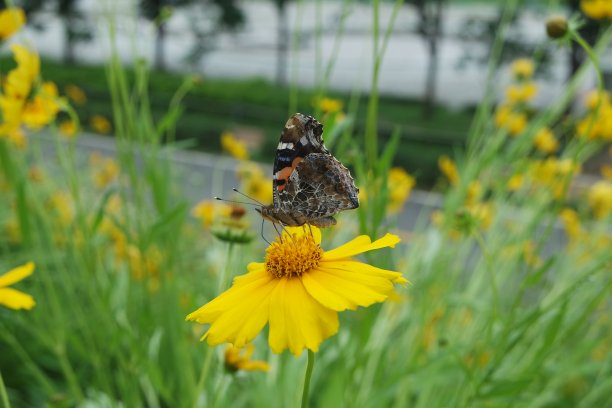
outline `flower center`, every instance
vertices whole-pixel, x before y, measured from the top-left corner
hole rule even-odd
[[[295,277],[299,277],[304,273],[316,267],[323,256],[323,251],[310,234],[298,235],[294,234],[289,239],[285,234],[283,240],[278,239],[271,244],[266,251],[265,264],[266,269],[273,277],[280,278],[286,277],[290,278]]]

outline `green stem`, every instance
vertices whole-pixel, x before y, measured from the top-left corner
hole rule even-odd
[[[220,293],[226,290],[228,286],[228,279],[231,275],[232,257],[233,253],[234,243],[228,243],[228,249],[226,263],[225,267],[219,279],[218,286],[218,292]]]
[[[308,362],[304,382],[302,398],[301,407],[304,408],[308,406],[309,394],[310,383],[314,364],[314,352],[308,349]]]
[[[194,397],[193,406],[195,408],[199,407],[199,403],[198,405],[200,395],[204,387],[212,359],[213,351],[211,347],[207,346],[206,355],[202,368],[200,376],[197,383]]]
[[[4,408],[10,408],[10,403],[8,397],[8,396],[5,385],[3,379],[1,371],[0,372],[0,398],[2,402]]]

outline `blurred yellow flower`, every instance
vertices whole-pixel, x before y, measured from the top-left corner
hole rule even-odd
[[[101,115],[93,115],[90,120],[90,125],[92,129],[98,133],[103,134],[107,134],[111,132],[112,128],[111,122],[105,117]]]
[[[558,142],[554,135],[550,129],[545,127],[539,130],[536,134],[533,142],[536,149],[544,153],[550,154],[555,152],[558,150],[559,146]]]
[[[459,181],[459,173],[457,168],[454,162],[448,156],[444,155],[439,157],[438,164],[439,168],[445,177],[447,178],[451,185],[457,185]]]
[[[51,195],[47,203],[48,207],[52,209],[57,217],[58,222],[64,226],[69,224],[73,221],[74,217],[74,211],[73,202],[71,197],[69,193],[65,192],[56,192]]]
[[[56,85],[51,82],[45,82],[41,87],[40,91],[33,99],[24,106],[22,119],[24,124],[33,129],[39,129],[45,126],[54,120],[60,109],[60,101],[58,98],[58,91]]]
[[[45,175],[43,171],[40,167],[36,166],[31,166],[28,171],[28,177],[31,181],[35,183],[39,183],[43,181],[45,179]]]
[[[570,208],[564,208],[559,215],[561,220],[563,224],[567,235],[571,242],[576,242],[579,238],[583,237],[583,232],[579,217],[576,211]]]
[[[64,90],[66,95],[77,105],[84,105],[87,101],[87,97],[84,91],[78,86],[73,84],[70,84],[65,86]]]
[[[15,268],[0,276],[0,305],[16,310],[23,309],[29,310],[35,306],[35,302],[32,296],[17,290],[7,287],[22,280],[29,276],[33,273],[35,266],[33,262],[29,262],[24,265]]]
[[[202,200],[192,208],[191,215],[195,218],[201,221],[203,227],[207,228],[211,226],[217,217],[228,217],[232,211],[230,206],[216,200]]]
[[[260,166],[252,162],[243,162],[238,166],[236,174],[241,183],[241,189],[244,194],[264,204],[269,204],[273,201],[272,179],[265,177],[264,173]]]
[[[221,134],[221,144],[223,149],[233,157],[239,160],[245,160],[249,158],[248,150],[246,144],[240,140],[236,138],[232,132],[226,131]]]
[[[514,84],[507,87],[506,94],[507,99],[511,103],[522,103],[527,102],[533,99],[537,93],[537,87],[535,83],[531,82],[527,82],[520,84]]]
[[[473,205],[477,203],[480,199],[482,195],[482,185],[478,180],[474,180],[469,183],[466,195],[465,204],[467,206]]]
[[[324,97],[319,100],[317,104],[320,109],[325,113],[334,113],[342,111],[343,107],[343,101],[339,99],[335,99]]]
[[[95,186],[100,189],[106,188],[110,184],[117,180],[119,173],[119,167],[116,161],[112,158],[106,157],[96,164],[93,175],[93,181]]]
[[[524,182],[524,176],[521,174],[513,174],[507,182],[506,186],[508,191],[513,192],[519,190],[522,186]]]
[[[593,19],[599,20],[604,19],[612,19],[612,1],[608,0],[581,0],[580,5],[581,9],[585,15]]]
[[[71,120],[63,120],[59,125],[59,130],[60,134],[67,138],[71,138],[76,135],[77,129],[78,129],[77,124],[75,121]]]
[[[416,183],[414,178],[401,167],[394,167],[389,170],[387,181],[389,192],[389,197],[388,212],[395,213],[400,211],[404,204],[408,199],[412,189]]]
[[[601,107],[610,106],[610,94],[605,90],[600,92],[597,88],[589,92],[585,97],[584,102],[586,107],[590,110],[595,110],[599,104]]]
[[[26,18],[25,15],[24,10],[20,8],[11,7],[0,11],[0,41],[4,41],[10,37],[22,27],[25,23]]]
[[[601,175],[605,178],[612,181],[612,166],[610,165],[605,164],[601,166],[600,171]]]
[[[247,274],[235,278],[231,288],[187,316],[187,320],[210,325],[203,337],[212,346],[228,342],[239,348],[243,347],[256,337],[265,325],[269,324],[269,344],[273,352],[280,353],[288,348],[297,357],[306,348],[314,352],[318,351],[320,343],[337,332],[339,328],[338,312],[385,301],[394,288],[394,283],[407,283],[400,273],[379,268],[351,259],[357,255],[368,251],[395,246],[399,241],[399,237],[389,234],[373,242],[366,236],[360,236],[334,250],[324,251],[321,247],[321,231],[314,226],[310,228],[287,227],[281,236],[268,247],[264,263],[249,263]]]
[[[506,130],[512,135],[515,136],[523,132],[527,125],[527,117],[525,113],[521,112],[514,112],[510,106],[506,105],[501,105],[497,110],[495,116],[495,122],[497,126]]]
[[[527,79],[532,77],[535,69],[533,61],[531,59],[524,58],[520,59],[514,60],[511,66],[511,70],[514,77],[520,79]]]
[[[250,360],[255,350],[253,344],[249,343],[243,348],[239,348],[232,345],[228,345],[225,350],[224,357],[225,366],[228,371],[232,373],[236,372],[240,370],[247,371],[269,371],[270,368],[268,363],[264,361],[256,361]]]
[[[589,190],[588,201],[590,206],[596,218],[603,218],[608,216],[612,211],[612,182],[605,180],[596,182]]]

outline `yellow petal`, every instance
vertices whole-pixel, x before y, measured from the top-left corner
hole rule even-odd
[[[345,271],[337,269],[320,267],[303,276],[304,283],[310,295],[326,307],[336,311],[342,311],[348,309],[353,310],[360,306],[366,307],[372,304],[384,301],[387,297],[387,294],[392,291],[393,287],[391,282],[383,278],[361,276],[361,279],[350,271]]]
[[[372,242],[368,236],[362,235],[335,249],[325,252],[322,259],[324,261],[329,261],[348,258],[361,253],[386,247],[393,247],[400,242],[400,238],[395,235],[387,233],[384,237]]]
[[[236,278],[232,287],[187,316],[185,320],[195,321],[199,323],[211,323],[221,314],[226,310],[233,308],[236,304],[241,303],[244,298],[247,298],[269,284],[272,279],[267,273],[257,272],[253,272]],[[238,285],[236,282],[240,282]]]
[[[269,371],[270,367],[269,364],[263,361],[247,361],[243,363],[242,362],[240,369],[247,371]]]
[[[32,296],[11,288],[0,288],[0,304],[9,308],[17,310],[20,309],[24,309],[29,310],[35,306],[35,302]]]
[[[337,313],[323,306],[310,296],[305,289],[300,279],[295,278],[291,279],[280,279],[276,290],[272,293],[270,307],[270,323],[269,344],[274,353],[279,353],[288,348],[296,357],[306,348],[316,352],[321,342],[337,332],[339,326]]]
[[[270,307],[270,294],[278,284],[278,280],[272,280],[267,282],[264,286],[256,289],[248,289],[239,299],[235,299],[232,305],[225,308],[211,324],[210,328],[204,336],[207,340],[209,345],[216,345],[227,342],[231,343],[237,347],[243,347],[255,338],[263,328],[269,319]],[[222,298],[223,294],[215,300]]]
[[[0,277],[0,287],[5,287],[13,284],[20,281],[25,278],[29,276],[33,273],[35,266],[33,262],[29,262],[24,265],[13,269],[1,276]]]

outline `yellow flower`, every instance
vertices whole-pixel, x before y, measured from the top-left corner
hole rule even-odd
[[[117,180],[119,173],[119,167],[117,163],[114,159],[110,158],[104,158],[97,169],[95,169],[93,176],[93,180],[96,187],[101,189],[106,188],[110,184]]]
[[[533,61],[531,59],[524,58],[518,59],[513,62],[511,66],[511,70],[514,77],[521,79],[526,79],[532,77],[535,69]]]
[[[607,19],[612,19],[612,1],[608,0],[583,0],[579,3],[584,14],[591,18],[596,20]]]
[[[601,107],[610,106],[610,94],[606,91],[599,91],[598,89],[594,89],[589,92],[585,97],[584,103],[586,107],[590,110],[595,110],[599,104]]]
[[[544,153],[548,153],[548,154],[556,152],[558,150],[559,144],[551,130],[545,127],[539,130],[536,134],[533,142],[536,149]]]
[[[570,208],[566,208],[561,211],[559,215],[564,226],[567,235],[571,242],[575,242],[584,235],[583,234],[582,228],[579,217],[575,210]]]
[[[264,176],[264,173],[260,166],[251,162],[243,162],[238,168],[236,174],[241,183],[241,189],[243,193],[263,204],[267,204],[271,203],[273,199],[272,180]]]
[[[223,149],[227,152],[233,157],[239,160],[246,160],[249,156],[247,147],[245,143],[235,137],[233,133],[227,131],[222,133],[221,138],[221,144]]]
[[[468,186],[465,202],[465,206],[470,206],[476,204],[482,196],[482,187],[481,183],[477,180],[472,180]]]
[[[72,101],[78,105],[84,105],[87,101],[87,97],[84,91],[78,86],[73,84],[69,84],[64,87],[65,93]]]
[[[11,7],[0,11],[0,41],[3,41],[7,39],[20,29],[25,23],[26,18],[23,9]]]
[[[597,218],[603,218],[612,213],[612,182],[605,180],[596,182],[589,190],[588,197],[589,204],[594,213]]]
[[[515,136],[523,132],[527,125],[527,117],[525,113],[512,111],[512,108],[506,105],[501,105],[497,110],[495,117],[495,122],[498,127],[505,129],[512,135]]]
[[[33,273],[35,266],[31,261],[26,264],[13,269],[6,273],[0,276],[0,304],[8,308],[16,310],[23,309],[29,310],[35,306],[35,302],[32,296],[14,289],[8,287],[8,286],[18,282],[29,276]]]
[[[605,178],[612,181],[612,166],[605,164],[601,166],[600,171],[601,175]]]
[[[280,353],[288,348],[297,357],[305,348],[317,352],[321,342],[336,333],[339,329],[338,312],[385,301],[392,292],[394,283],[407,283],[400,273],[382,269],[352,259],[355,255],[380,248],[393,247],[401,240],[390,233],[372,243],[368,236],[360,236],[332,251],[325,251],[320,247],[321,233],[317,227],[287,227],[286,232],[268,247],[264,263],[249,263],[247,274],[235,278],[231,288],[214,299],[187,316],[187,320],[210,325],[202,339],[206,339],[211,346],[228,342],[237,347],[243,347],[256,337],[265,325],[269,324],[269,344],[273,352]]]
[[[195,218],[200,220],[204,228],[211,226],[214,220],[218,217],[228,217],[231,211],[231,207],[216,200],[203,200],[196,205],[191,211],[191,215]]]
[[[250,343],[243,348],[239,348],[231,345],[227,346],[224,354],[225,366],[227,370],[233,373],[240,370],[249,371],[269,371],[270,368],[267,362],[261,361],[252,361],[251,358],[254,352],[254,346]]]
[[[334,113],[342,111],[343,107],[343,101],[339,99],[334,99],[325,97],[318,100],[318,107],[325,113]]]
[[[507,88],[506,93],[507,98],[509,102],[514,103],[520,103],[527,102],[533,99],[537,92],[537,86],[532,82],[526,82],[528,83],[511,85]]]
[[[90,120],[90,125],[93,130],[99,133],[103,134],[107,134],[111,132],[112,126],[109,120],[105,117],[101,115],[93,115]]]
[[[513,174],[508,181],[506,186],[508,191],[513,192],[518,190],[522,187],[524,180],[524,176],[521,174]]]
[[[387,181],[389,192],[388,212],[395,213],[400,211],[410,194],[415,184],[415,179],[402,168],[398,167],[392,167],[389,172]]]
[[[76,133],[78,128],[76,122],[72,120],[64,120],[66,121],[62,121],[59,125],[59,130],[60,134],[67,138],[72,138]]]
[[[441,171],[446,177],[449,181],[451,185],[456,185],[459,181],[459,173],[457,168],[454,162],[453,162],[448,156],[444,155],[438,158],[438,165]]]
[[[56,85],[52,82],[45,82],[41,87],[40,92],[35,96],[33,100],[29,102],[24,106],[22,119],[24,124],[33,129],[39,129],[45,126],[54,120],[60,109],[60,104],[58,98],[58,93]]]

